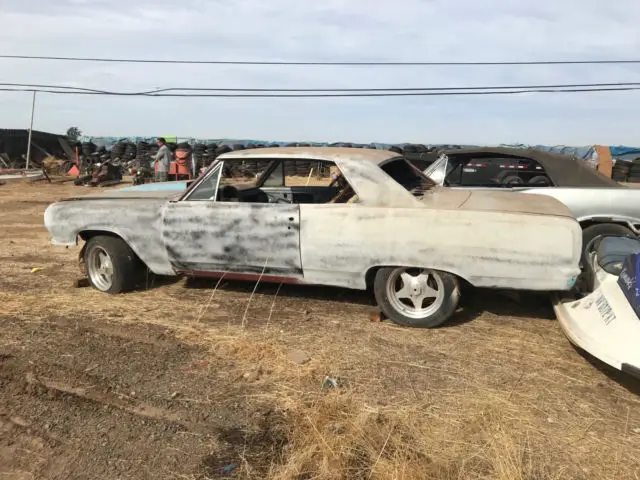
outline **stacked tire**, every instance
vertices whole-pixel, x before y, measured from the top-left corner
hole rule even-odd
[[[244,168],[244,172],[248,175],[254,177],[259,173],[260,167],[261,162],[257,160],[247,160],[242,162]]]
[[[127,142],[123,145],[125,145],[124,150],[123,160],[128,161],[134,160],[136,157],[137,153],[137,149],[136,145],[132,142]]]
[[[631,183],[640,183],[640,158],[636,159],[634,159],[631,163],[629,170],[628,177],[627,181]]]
[[[119,142],[115,144],[114,144],[110,152],[111,160],[121,159],[124,158],[124,157],[126,146],[124,142]]]
[[[627,161],[617,160],[614,165],[612,169],[612,179],[618,182],[626,182],[629,177],[631,166],[632,168],[632,163]]]
[[[203,167],[207,167],[218,157],[216,152],[218,145],[214,143],[209,143],[211,144],[207,144],[203,154]]]
[[[141,141],[137,143],[136,148],[136,159],[139,161],[144,161],[149,159],[149,153],[150,147],[149,143]]]
[[[311,167],[310,165],[312,162],[304,160],[296,160],[295,162],[296,174],[298,176],[307,176],[309,172]]]
[[[289,177],[298,175],[297,174],[297,170],[296,163],[293,161],[288,161],[290,162],[285,162],[284,171],[285,176]]]
[[[85,142],[81,144],[81,152],[83,156],[87,157],[97,152],[97,146],[92,142]]]
[[[195,143],[193,147],[193,160],[196,166],[196,171],[199,171],[204,165],[204,155],[207,148],[206,144],[199,143]]]

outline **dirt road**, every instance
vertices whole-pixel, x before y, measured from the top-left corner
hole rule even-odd
[[[71,185],[9,183],[0,187],[0,302],[0,480],[53,479],[158,479],[254,478],[302,479],[365,478],[388,479],[535,478],[640,479],[640,386],[574,350],[561,333],[545,296],[522,296],[518,301],[492,292],[476,291],[449,325],[436,330],[412,330],[370,320],[372,301],[368,295],[335,289],[263,285],[252,295],[254,285],[224,281],[215,291],[211,282],[168,281],[128,295],[110,296],[71,285],[79,276],[75,259],[79,249],[51,247],[41,219],[47,204],[82,188]],[[340,380],[339,388],[322,388],[326,375]]]

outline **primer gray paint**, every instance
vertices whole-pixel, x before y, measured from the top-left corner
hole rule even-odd
[[[355,204],[288,205],[203,201],[168,201],[172,193],[139,195],[134,192],[117,192],[52,204],[45,212],[45,223],[56,245],[76,245],[79,233],[89,230],[109,231],[122,237],[153,273],[169,275],[179,272],[232,272],[281,276],[312,283],[364,289],[367,270],[380,266],[411,266],[437,269],[453,273],[478,286],[539,290],[567,290],[577,275],[581,248],[581,228],[567,207],[551,197],[498,192],[475,192],[435,188],[419,200],[380,169],[379,165],[395,157],[395,153],[369,150],[310,148],[306,149],[272,149],[235,152],[219,157],[224,161],[251,158],[297,158],[334,161],[359,196]]]

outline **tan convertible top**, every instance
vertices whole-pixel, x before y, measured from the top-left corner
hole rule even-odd
[[[624,188],[620,184],[588,166],[586,161],[569,156],[532,149],[524,149],[500,147],[481,147],[483,148],[446,149],[441,152],[451,157],[457,157],[480,158],[484,156],[495,156],[533,159],[541,165],[555,185],[559,187],[606,188]]]

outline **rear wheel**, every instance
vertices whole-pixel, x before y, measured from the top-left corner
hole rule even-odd
[[[84,262],[90,284],[96,289],[102,292],[113,294],[129,291],[135,287],[138,280],[138,276],[142,270],[140,261],[128,245],[120,238],[108,236],[97,236],[88,240],[84,255]]]
[[[384,314],[397,324],[414,327],[432,328],[442,324],[452,316],[460,302],[460,292],[458,280],[454,275],[437,270],[401,267],[378,269],[374,283],[374,292],[377,302]]]

